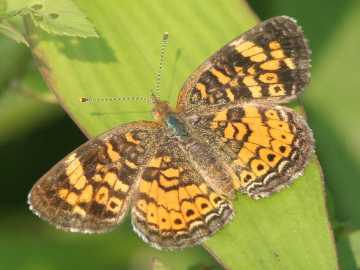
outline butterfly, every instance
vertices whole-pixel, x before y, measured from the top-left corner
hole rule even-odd
[[[226,225],[235,214],[231,202],[237,191],[256,199],[266,197],[287,186],[302,173],[314,150],[314,141],[312,133],[305,120],[293,110],[279,105],[297,98],[309,81],[310,52],[302,31],[293,18],[282,16],[266,20],[227,44],[196,69],[186,81],[179,94],[176,110],[166,102],[152,96],[154,121],[140,121],[123,124],[85,143],[60,161],[36,182],[29,195],[29,204],[32,211],[58,228],[72,232],[95,233],[109,231],[118,225],[130,210],[132,224],[136,233],[153,247],[161,249],[176,249],[198,244]]]

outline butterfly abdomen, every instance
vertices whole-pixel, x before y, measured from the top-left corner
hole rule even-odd
[[[217,192],[225,195],[229,197],[233,197],[234,190],[232,184],[231,178],[229,174],[224,166],[222,162],[220,162],[215,153],[205,144],[201,142],[194,138],[191,138],[188,143],[184,145],[185,151],[190,162],[193,166],[201,175],[210,186]]]
[[[232,196],[233,188],[231,184],[231,180],[222,163],[218,161],[214,152],[208,146],[192,136],[191,133],[183,120],[179,116],[174,113],[170,113],[164,118],[164,122],[171,131],[172,135],[177,138],[178,144],[186,154],[189,161],[196,170],[199,171],[203,178],[209,183],[212,188],[222,194]]]

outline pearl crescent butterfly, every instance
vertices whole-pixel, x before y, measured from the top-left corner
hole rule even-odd
[[[299,96],[309,81],[310,51],[301,29],[291,17],[279,16],[263,22],[226,45],[195,70],[181,89],[176,109],[170,108],[169,104],[153,96],[153,113],[156,121],[142,121],[125,124],[111,130],[96,138],[92,139],[71,153],[58,163],[35,184],[29,195],[30,208],[34,213],[63,230],[87,233],[96,233],[108,231],[118,225],[129,210],[135,232],[154,247],[161,249],[176,249],[198,244],[228,223],[234,215],[231,201],[237,191],[244,193],[255,199],[266,197],[287,186],[302,173],[313,152],[314,144],[312,133],[304,119],[291,109],[278,105],[294,99]]]

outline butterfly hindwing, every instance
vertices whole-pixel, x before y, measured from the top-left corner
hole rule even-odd
[[[198,244],[221,228],[229,221],[233,214],[231,203],[222,196],[216,193],[207,185],[199,174],[191,165],[182,151],[175,142],[171,143],[165,143],[159,147],[159,150],[146,166],[140,179],[137,193],[132,210],[132,222],[135,230],[145,241],[158,248],[172,249],[184,247]]]
[[[232,103],[246,100],[261,99],[272,100],[272,102],[283,102],[296,98],[309,80],[310,52],[302,31],[293,19],[286,16],[272,18],[261,23],[226,45],[201,65],[185,83],[180,93],[177,108],[181,110],[189,110],[199,105],[208,105]]]
[[[133,187],[138,178],[142,165],[147,162],[154,150],[155,139],[160,137],[159,125],[153,122],[133,122],[112,130],[99,137],[88,142],[81,146],[58,163],[34,185],[29,195],[30,208],[39,216],[60,228],[66,230],[84,232],[100,232],[109,230],[120,222],[129,208],[130,199],[133,193]]]
[[[195,128],[204,139],[210,142],[210,146],[214,152],[218,153],[219,159],[224,161],[233,171],[237,178],[233,179],[233,187],[255,198],[265,197],[287,185],[301,173],[313,152],[313,137],[310,129],[302,117],[291,109],[271,104],[246,103],[226,106],[216,106],[207,112],[195,113],[187,116],[188,123]]]

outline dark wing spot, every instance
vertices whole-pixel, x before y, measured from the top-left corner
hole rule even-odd
[[[261,164],[260,163],[257,167],[258,170],[260,171],[264,169],[264,166]]]
[[[272,89],[274,89],[276,93],[282,90],[281,89],[279,86],[276,86]]]
[[[111,200],[110,206],[113,210],[115,208],[119,205],[118,204],[112,201]]]
[[[186,212],[186,216],[188,216],[188,217],[193,215],[194,213],[195,212],[191,209],[188,209]]]
[[[177,218],[176,220],[175,218],[175,222],[174,220],[175,224],[179,224],[177,225],[181,224],[182,224],[182,223],[181,219]]]
[[[286,151],[286,147],[282,145],[279,147],[279,151],[282,153],[284,153]]]
[[[273,154],[268,154],[267,157],[268,161],[273,161],[275,157],[275,155]]]
[[[202,209],[204,209],[208,207],[208,204],[206,203],[202,203],[201,206]]]
[[[252,176],[249,174],[248,173],[245,177],[244,181],[245,183],[252,179]]]

